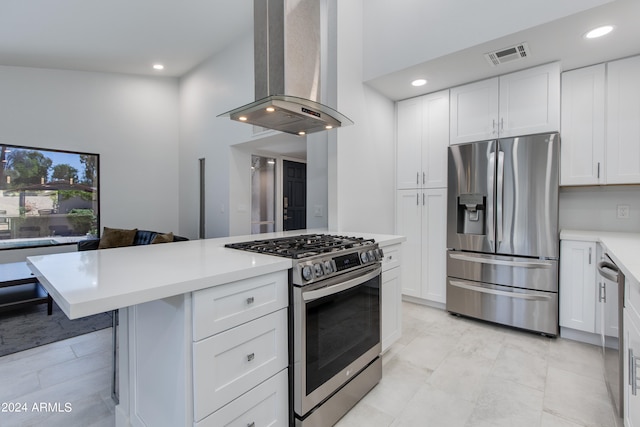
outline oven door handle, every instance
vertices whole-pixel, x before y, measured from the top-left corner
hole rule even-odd
[[[378,266],[369,272],[346,281],[342,281],[336,284],[309,291],[302,291],[302,298],[305,302],[309,302],[356,287],[381,274],[381,267]]]

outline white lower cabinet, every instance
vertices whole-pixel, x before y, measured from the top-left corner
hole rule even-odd
[[[596,242],[562,240],[560,247],[560,283],[559,287],[560,309],[560,326],[590,333],[596,333]]]
[[[381,338],[382,352],[386,351],[389,347],[401,337],[402,331],[402,287],[400,269],[400,244],[383,247],[384,257],[382,264],[381,303]]]
[[[120,341],[119,376],[120,402],[116,409],[116,426],[172,427],[177,426],[288,426],[288,315],[288,272],[285,270],[134,306],[120,311]]]
[[[446,207],[447,191],[444,187],[439,189],[409,190],[397,190],[397,217],[396,230],[397,234],[405,236],[407,240],[403,246],[403,257],[401,265],[402,283],[402,291],[404,295],[442,304],[446,303]]]
[[[287,310],[280,310],[195,343],[193,353],[194,383],[194,408],[196,422],[200,420],[287,367]]]
[[[288,380],[287,371],[283,370],[225,406],[196,424],[196,427],[221,427],[272,426],[286,426],[288,422]]]

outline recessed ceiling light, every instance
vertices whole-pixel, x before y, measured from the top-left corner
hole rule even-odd
[[[302,136],[306,135],[306,132],[305,131],[301,131],[297,133],[299,134],[298,135]]]
[[[242,116],[238,118],[238,120],[243,121],[247,121],[247,117],[243,116]]]
[[[607,26],[602,26],[591,30],[584,35],[585,38],[590,39],[597,38],[605,35],[609,33],[613,30],[613,26],[609,25],[605,25]]]
[[[426,84],[427,82],[427,80],[423,79],[417,79],[413,81],[412,82],[411,84],[416,87],[422,86]]]
[[[325,129],[329,130],[333,128],[333,126],[331,125],[327,125],[326,124]]]
[[[163,70],[164,68],[165,67],[161,64],[154,64],[153,67],[155,70]]]
[[[275,108],[271,106],[269,107],[267,107],[266,110],[268,112],[274,112],[275,110]]]

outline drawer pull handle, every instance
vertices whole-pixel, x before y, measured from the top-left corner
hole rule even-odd
[[[254,303],[254,297],[248,297],[246,300],[247,304],[249,305]]]
[[[255,422],[251,422],[247,424],[247,427],[255,427]]]
[[[255,354],[253,353],[249,354],[247,356],[247,361],[249,361],[249,362],[253,360],[255,358]]]

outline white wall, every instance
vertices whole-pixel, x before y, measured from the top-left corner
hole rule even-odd
[[[615,231],[640,233],[640,186],[602,186],[600,187],[564,187],[560,188],[559,207],[559,224],[561,229]],[[630,205],[630,217],[626,219],[617,218],[617,205]]]
[[[231,191],[230,172],[241,173],[235,164],[237,157],[232,157],[230,146],[252,139],[252,126],[235,122],[226,117],[215,117],[220,114],[248,103],[254,101],[253,56],[253,34],[248,34],[180,79],[180,150],[179,154],[180,180],[179,200],[180,210],[180,230],[193,239],[198,236],[198,158],[206,158],[206,216],[205,221],[206,237],[229,236],[229,215],[235,215],[243,203],[230,203]],[[246,164],[250,167],[250,157]],[[247,180],[249,172],[247,167]],[[250,213],[248,208],[246,214]]]
[[[344,2],[337,1],[337,110],[354,120],[354,125],[337,129],[336,134],[329,134],[329,229],[393,234],[395,226],[395,178],[394,103],[363,84],[363,10],[363,0]]]
[[[176,199],[179,175],[176,160],[178,153],[178,84],[176,79],[74,71],[0,66],[0,143],[96,153],[100,154],[100,184],[101,226],[132,228],[136,227],[154,230],[179,232]]]

